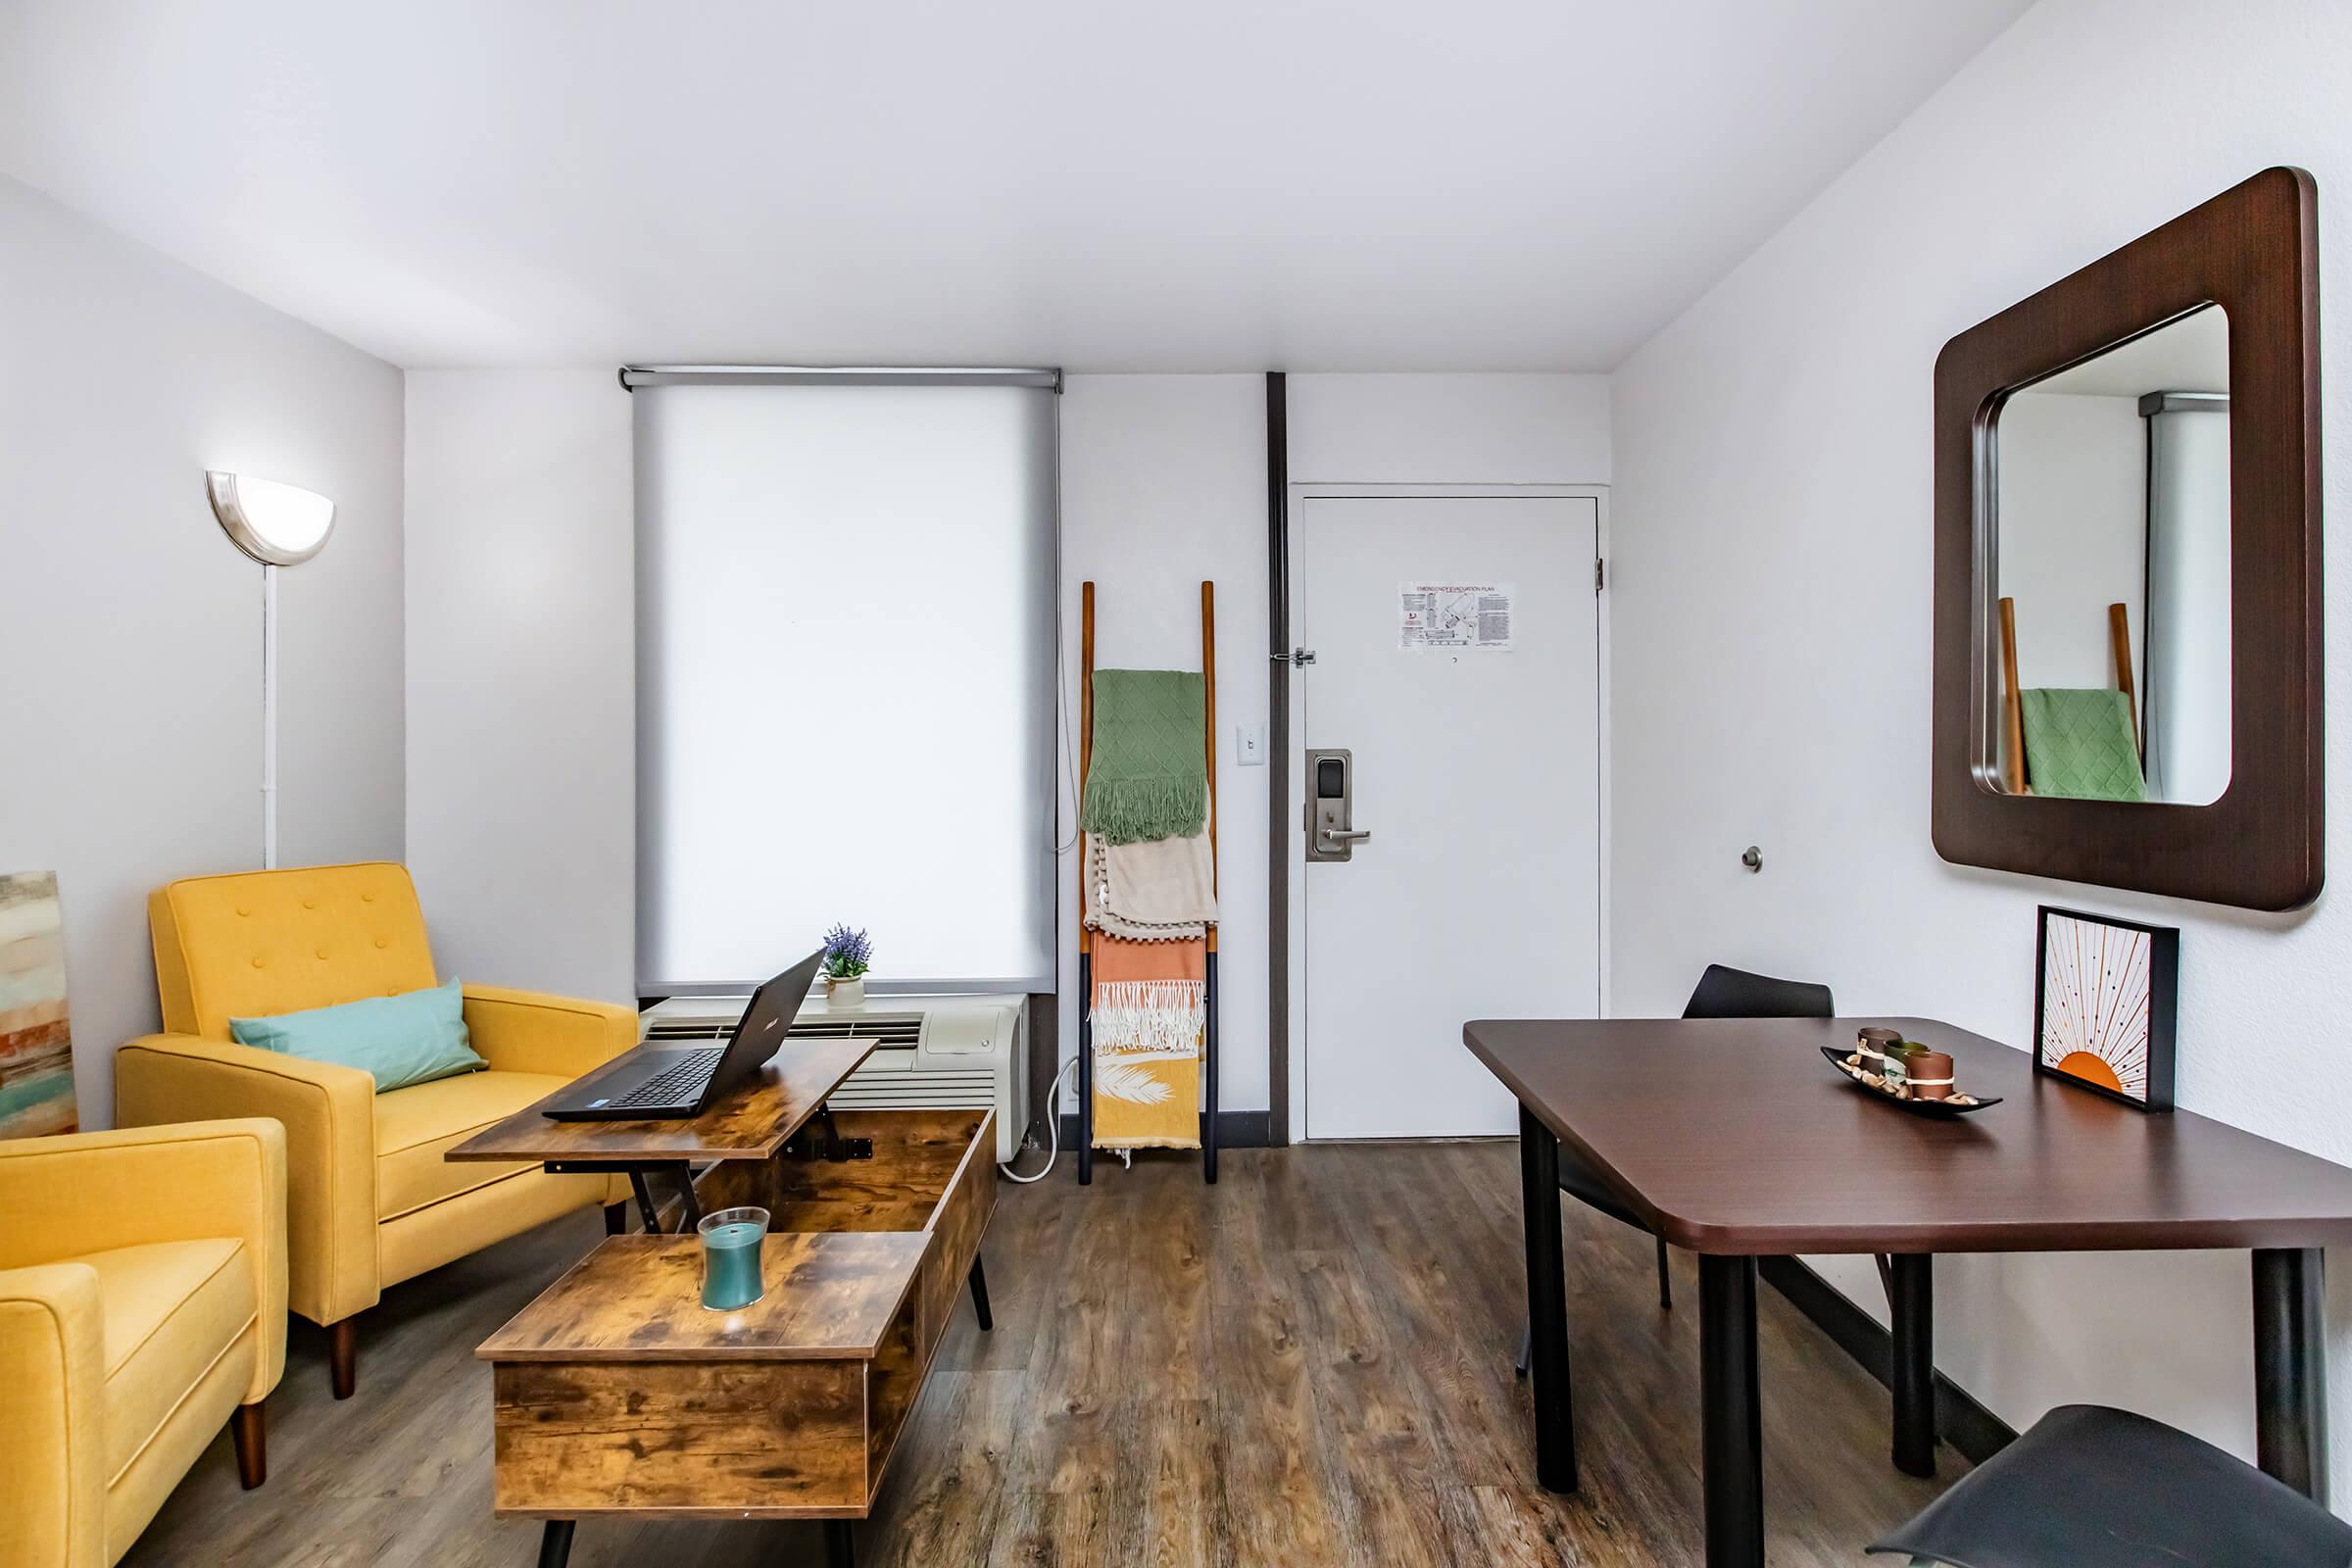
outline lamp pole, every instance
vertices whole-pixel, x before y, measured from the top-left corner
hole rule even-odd
[[[277,822],[277,702],[278,682],[277,577],[279,568],[275,564],[263,563],[262,679],[263,738],[261,794],[263,810],[263,869],[276,869],[278,862]]]
[[[309,561],[324,547],[334,524],[335,505],[325,496],[279,481],[241,476],[225,470],[206,471],[207,494],[216,518],[237,548],[262,565],[262,760],[263,868],[273,869],[278,865],[277,798],[277,723],[279,658],[277,584],[279,568]]]

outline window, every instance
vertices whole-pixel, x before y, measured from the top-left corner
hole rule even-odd
[[[808,953],[835,920],[868,928],[876,944],[876,982],[895,989],[1053,989],[1055,684],[1055,395],[1049,378],[935,377],[921,384],[874,384],[830,374],[812,383],[632,372],[637,388],[639,763],[638,975],[645,995],[745,990]]]

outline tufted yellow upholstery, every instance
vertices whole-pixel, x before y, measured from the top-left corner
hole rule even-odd
[[[0,1562],[55,1568],[100,1568],[119,1559],[237,1406],[260,1404],[282,1373],[285,1324],[284,1137],[273,1121],[250,1119],[0,1142]]]
[[[440,1159],[444,1149],[635,1045],[636,1014],[625,1006],[484,986],[465,987],[465,1011],[473,1046],[493,1070],[377,1095],[365,1071],[234,1045],[226,1020],[287,1012],[430,987],[437,982],[422,915],[408,871],[390,862],[187,878],[151,895],[150,917],[165,1033],[130,1042],[116,1054],[117,1122],[127,1127],[207,1115],[265,1115],[284,1124],[288,1151],[289,1305],[318,1324],[338,1324],[376,1302],[383,1288],[577,1207],[625,1198],[625,1180],[598,1175],[551,1176],[535,1165],[451,1165]]]
[[[184,879],[151,893],[149,907],[165,1032],[227,1042],[230,1017],[266,1016],[428,988],[436,983],[424,923],[410,875],[397,863],[371,863]]]

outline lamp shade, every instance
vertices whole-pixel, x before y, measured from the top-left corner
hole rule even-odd
[[[264,564],[288,565],[304,563],[321,551],[332,532],[336,506],[323,495],[279,481],[246,476],[220,470],[206,471],[208,496],[218,520],[237,547]]]

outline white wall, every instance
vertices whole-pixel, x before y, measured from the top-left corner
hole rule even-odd
[[[0,642],[0,870],[56,869],[62,882],[80,1115],[85,1126],[111,1125],[113,1049],[159,1023],[143,898],[169,879],[260,865],[260,567],[228,543],[204,501],[202,471],[213,466],[284,479],[330,495],[339,511],[331,545],[313,562],[281,573],[280,847],[284,864],[402,856],[401,376],[396,368],[61,208],[18,183],[0,180],[0,578],[8,587]]]
[[[2270,0],[2044,0],[1697,305],[1629,360],[1615,376],[1615,1009],[1671,1014],[1709,959],[1833,982],[1842,1010],[1930,1014],[2015,1043],[2031,1034],[2034,906],[2056,900],[2183,927],[2179,1094],[2182,1105],[2343,1161],[2352,1161],[2352,1070],[2338,1048],[2352,921],[2330,897],[2301,915],[2272,916],[1945,865],[1929,843],[1932,378],[1937,349],[1952,335],[2267,166],[2291,160],[2319,178],[2328,511],[2352,517],[2352,411],[2347,410],[2352,130],[2340,90],[2352,72],[2352,9]],[[2109,1257],[1957,1257],[1937,1260],[1939,1364],[2016,1426],[2068,1398],[2095,1398],[2142,1409],[2250,1454],[2250,1310],[2243,1253]],[[2352,572],[2329,571],[2331,859],[2345,871],[2352,820]],[[2352,1271],[2340,1256],[2330,1299],[2338,1428],[2346,1422]],[[1868,1264],[1842,1259],[1833,1269],[1849,1297],[1875,1309],[1880,1292]],[[1760,876],[1737,864],[1750,841],[1765,851]],[[2335,1494],[2347,1496],[2347,1449],[2338,1445]]]
[[[432,917],[441,967],[487,980],[624,997],[632,987],[633,868],[630,404],[608,371],[413,371],[409,388],[409,856]],[[1225,921],[1220,938],[1221,1105],[1244,1110],[1267,1106],[1266,769],[1237,763],[1235,726],[1267,720],[1264,379],[1249,375],[1071,375],[1061,406],[1065,681],[1076,681],[1079,583],[1098,581],[1101,662],[1198,668],[1198,582],[1214,579],[1219,609],[1219,851]],[[1488,483],[1606,482],[1609,457],[1608,380],[1594,375],[1298,375],[1290,378],[1293,478],[1304,480]],[[1059,879],[1065,939],[1077,930],[1074,878],[1066,857]],[[1074,940],[1062,942],[1063,994],[1075,996]],[[1059,1009],[1063,1056],[1075,1050],[1076,1010]],[[1068,686],[1066,731],[1075,735],[1075,684]]]
[[[1068,747],[1076,743],[1081,585],[1097,582],[1097,666],[1200,668],[1199,583],[1215,581],[1217,649],[1220,1108],[1260,1110],[1268,1105],[1268,966],[1267,850],[1268,767],[1238,764],[1235,727],[1267,723],[1267,535],[1264,377],[1256,374],[1223,375],[1073,375],[1066,378],[1061,410],[1063,665],[1066,717],[1062,778],[1064,833],[1075,833]],[[1060,1056],[1075,1054],[1078,1017],[1076,845],[1061,855],[1060,888]],[[1075,1108],[1074,1073],[1061,1103]]]
[[[1289,473],[1293,482],[1375,483],[1606,484],[1611,470],[1610,386],[1607,376],[1571,374],[1298,374],[1288,376]]]
[[[1098,664],[1198,667],[1198,581],[1217,582],[1220,928],[1220,1108],[1236,1111],[1268,1106],[1267,766],[1241,767],[1235,760],[1236,725],[1267,723],[1265,386],[1262,374],[1227,375],[1070,375],[1062,416],[1064,665],[1075,736],[1079,585],[1098,582]],[[1293,482],[1497,483],[1603,483],[1609,475],[1608,378],[1583,374],[1298,374],[1288,377],[1289,458]],[[1076,998],[1076,891],[1064,858],[1062,995]],[[1061,1056],[1076,1051],[1076,1006],[1060,1008]],[[1293,1053],[1302,1050],[1294,997]]]
[[[443,975],[625,1002],[633,1000],[635,794],[633,460],[630,400],[610,370],[415,370],[407,380],[408,851]]]

